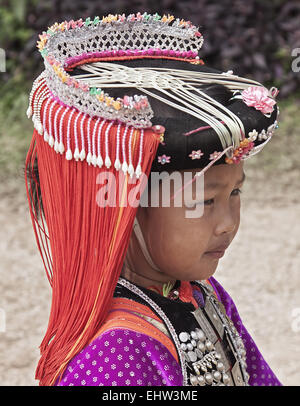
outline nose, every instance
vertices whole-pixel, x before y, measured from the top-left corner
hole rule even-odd
[[[225,208],[224,206],[218,211],[215,229],[215,234],[219,236],[225,233],[233,233],[238,230],[240,218],[240,211],[228,204]]]

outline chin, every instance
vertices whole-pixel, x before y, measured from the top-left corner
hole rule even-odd
[[[218,264],[218,260],[217,262],[216,260],[214,265],[206,266],[199,267],[197,274],[196,271],[194,276],[194,278],[190,280],[205,280],[213,276],[216,271]]]
[[[205,280],[211,277],[215,273],[217,266],[213,266],[215,267],[198,267],[198,269],[192,272],[190,272],[183,274],[179,271],[177,275],[172,274],[174,275],[176,279],[185,281],[204,280]]]
[[[164,272],[164,273],[177,280],[189,281],[200,280],[205,280],[211,277],[215,272],[217,268],[219,261],[218,259],[210,259],[209,261],[201,259],[200,261],[194,263],[194,265],[189,268],[182,271],[184,267],[177,264],[177,267],[174,262],[172,267]]]

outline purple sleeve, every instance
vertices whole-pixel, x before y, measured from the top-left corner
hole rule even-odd
[[[180,366],[166,347],[161,343],[150,336],[127,329],[113,329],[105,332],[94,340],[71,360],[58,386],[182,386],[182,375]]]
[[[213,287],[219,299],[224,305],[227,315],[231,319],[244,342],[246,353],[247,371],[250,375],[249,382],[249,386],[280,386],[282,385],[273,372],[261,354],[252,338],[244,326],[234,302],[230,296],[220,284],[212,276],[209,280]]]

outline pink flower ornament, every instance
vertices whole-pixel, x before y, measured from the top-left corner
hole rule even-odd
[[[158,162],[162,164],[163,165],[170,162],[170,158],[171,158],[170,156],[166,156],[164,153],[162,156],[158,156]]]
[[[201,153],[203,152],[199,149],[200,150],[193,150],[189,156],[192,160],[199,159],[200,159],[202,155],[204,155],[204,153]]]
[[[273,112],[274,106],[277,102],[270,96],[270,92],[265,88],[260,86],[250,86],[241,93],[243,100],[249,107],[253,107],[258,110],[265,114],[269,114]]]
[[[210,158],[208,159],[213,160],[214,160],[218,158],[221,153],[222,152],[216,151],[214,151],[211,155],[210,153]]]

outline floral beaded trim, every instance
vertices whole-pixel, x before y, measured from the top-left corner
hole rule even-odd
[[[245,160],[262,150],[267,143],[269,142],[273,135],[276,128],[278,128],[278,123],[276,119],[273,124],[269,126],[267,130],[263,130],[259,133],[255,129],[248,133],[248,138],[246,138],[240,143],[239,147],[234,150],[232,158],[225,157],[226,163],[230,164],[234,163],[238,163],[242,160]],[[257,139],[260,141],[266,140],[255,147],[254,141]]]
[[[248,133],[248,138],[243,139],[240,143],[238,147],[232,151],[232,155],[230,158],[226,157],[224,161],[228,164],[238,163],[242,160],[245,160],[254,155],[263,149],[265,145],[269,142],[273,135],[275,130],[279,127],[277,119],[273,124],[269,126],[267,130],[263,130],[259,133],[254,129]],[[202,158],[206,154],[200,149],[198,150],[192,150],[188,156],[193,160],[197,159],[198,160]],[[157,158],[159,164],[164,165],[170,163],[171,157],[164,154]],[[215,151],[209,154],[209,161],[217,160],[224,151]],[[264,141],[260,145],[255,146],[254,142],[255,140]]]
[[[49,90],[45,78],[45,72],[44,70],[34,82],[29,98],[29,105],[27,111],[27,117],[32,119],[34,127],[43,138],[56,153],[65,154],[66,160],[85,161],[90,165],[101,168],[104,166],[107,168],[113,167],[118,171],[122,170],[124,174],[128,173],[130,177],[136,176],[138,179],[142,174],[142,164],[144,153],[144,136],[150,134],[159,142],[163,139],[165,127],[161,125],[156,125],[149,129],[143,129],[137,130],[134,126],[129,126],[120,122],[111,121],[83,114],[73,107],[66,106],[58,99],[54,97]],[[111,150],[109,140],[111,136],[116,137],[116,151]],[[138,153],[134,159],[134,155],[133,144],[137,141],[137,147]]]
[[[128,57],[141,55],[183,58],[189,61],[202,63],[197,54],[203,43],[203,36],[191,22],[168,15],[149,14],[145,12],[127,15],[123,14],[109,15],[100,19],[97,15],[93,20],[89,17],[84,21],[80,19],[55,23],[40,35],[37,47],[44,59],[47,83],[51,92],[67,105],[74,106],[84,113],[97,115],[110,120],[117,119],[139,128],[151,126],[150,118],[154,115],[146,96],[138,95],[114,99],[102,90],[91,86],[70,76],[66,70],[68,66],[93,60],[110,57],[116,58],[124,55]],[[77,42],[81,43],[82,53],[78,54]],[[156,47],[152,48],[154,40]]]

